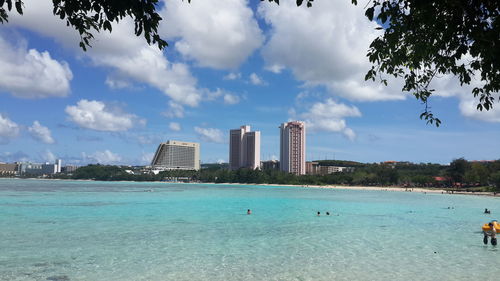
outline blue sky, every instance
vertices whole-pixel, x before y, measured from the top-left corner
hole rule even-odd
[[[418,117],[423,107],[414,97],[400,91],[402,82],[390,78],[388,88],[376,82],[365,82],[363,78],[370,65],[365,56],[369,43],[377,34],[374,24],[365,19],[362,7],[351,6],[350,1],[316,1],[313,8],[295,7],[295,1],[281,1],[280,6],[267,2],[236,0],[192,1],[168,0],[160,12],[165,20],[159,32],[170,44],[163,52],[132,34],[133,28],[129,19],[114,25],[112,33],[97,34],[92,49],[84,53],[78,46],[78,35],[51,14],[51,1],[26,1],[25,16],[12,14],[8,23],[0,28],[0,161],[7,162],[26,160],[40,162],[62,158],[65,163],[81,165],[89,163],[118,164],[148,164],[158,144],[169,139],[200,142],[202,163],[228,161],[228,131],[245,124],[262,133],[262,160],[279,158],[279,125],[289,120],[304,120],[307,124],[307,159],[335,159],[375,162],[390,160],[421,162],[448,163],[454,158],[463,157],[470,160],[500,159],[500,112],[498,105],[492,112],[477,112],[470,86],[462,88],[452,76],[439,77],[433,84],[437,94],[430,100],[433,112],[444,122],[440,128],[428,125]]]

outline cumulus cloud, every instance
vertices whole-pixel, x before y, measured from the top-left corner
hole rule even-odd
[[[207,128],[195,127],[194,129],[197,134],[198,134],[199,138],[205,141],[209,142],[220,143],[224,143],[224,139],[222,131],[218,129],[212,128]]]
[[[99,131],[108,131],[112,132],[125,131],[137,125],[145,125],[145,120],[139,118],[135,115],[123,112],[120,108],[107,106],[105,103],[93,100],[91,101],[84,99],[78,102],[76,106],[67,106],[65,110],[70,120],[79,125],[80,127]]]
[[[112,152],[109,150],[105,150],[103,151],[97,151],[91,154],[82,153],[83,159],[88,162],[92,163],[107,164],[116,164],[122,160],[121,156]]]
[[[481,111],[477,110],[477,101],[471,96],[469,97],[463,97],[459,104],[459,108],[462,114],[467,117],[478,120],[487,122],[498,123],[500,122],[500,103],[496,102],[493,107],[494,108],[487,111],[485,110]]]
[[[179,123],[175,122],[170,122],[169,127],[170,130],[175,131],[180,131],[181,129],[181,125]]]
[[[266,82],[260,77],[255,73],[251,73],[249,77],[250,79],[250,83],[254,85],[266,85]]]
[[[199,65],[219,69],[237,68],[256,49],[261,46],[264,38],[247,0],[192,1],[189,5],[186,1],[168,0],[161,14],[167,20],[162,22],[160,30],[165,37],[171,39],[178,39],[174,47],[186,58],[196,61]]]
[[[196,107],[202,99],[202,89],[197,88],[197,81],[192,75],[187,64],[170,62],[156,46],[149,46],[144,39],[133,34],[134,25],[131,19],[126,18],[118,24],[113,24],[113,33],[103,32],[94,34],[95,38],[92,42],[92,47],[81,56],[89,58],[94,65],[109,68],[112,73],[107,85],[119,87],[124,86],[123,81],[144,83],[159,90],[178,103]],[[74,30],[66,26],[64,22],[53,16],[52,11],[52,3],[48,1],[35,1],[25,0],[24,16],[20,16],[13,13],[9,23],[14,26],[20,26],[32,30],[45,36],[53,38],[67,47],[81,54],[78,44],[79,40],[78,33]]]
[[[371,42],[380,32],[375,30],[376,24],[368,21],[364,15],[363,5],[354,6],[348,1],[319,1],[310,8],[302,7],[296,7],[295,1],[282,1],[279,6],[264,2],[260,4],[258,12],[271,27],[270,37],[263,49],[262,53],[266,63],[266,68],[277,73],[281,72],[283,68],[289,68],[297,79],[308,85],[314,86],[321,85],[326,87],[330,93],[355,101],[397,100],[406,98],[397,83],[390,83],[390,88],[370,81],[365,82],[364,77],[371,65],[365,55]]]
[[[152,161],[155,153],[151,153],[153,152],[149,153],[142,153],[140,161],[142,164],[147,165],[151,164]]]
[[[223,100],[224,98],[224,103],[230,105],[236,104],[240,102],[240,97],[235,95],[229,94],[225,94]]]
[[[361,113],[357,107],[353,106],[348,106],[344,104],[335,102],[333,99],[328,99],[324,102],[318,102],[312,105],[309,110],[303,113],[299,114],[299,118],[304,119],[307,125],[308,130],[313,131],[321,131],[341,133],[350,140],[354,140],[356,136],[355,132],[347,126],[345,119],[347,117],[361,117]],[[295,114],[293,109],[291,115]]]
[[[20,131],[20,129],[19,125],[14,122],[8,118],[9,117],[2,115],[0,112],[0,144],[5,144],[9,142],[12,139],[18,136]]]
[[[55,154],[54,154],[49,150],[45,150],[44,152],[40,153],[41,160],[46,162],[53,163],[55,162],[57,158]]]
[[[28,127],[28,130],[32,137],[37,140],[47,144],[52,144],[55,142],[48,127],[46,127],[40,124],[39,121],[35,120],[32,126]]]
[[[165,117],[172,118],[183,118],[184,116],[184,107],[181,105],[172,101],[170,101],[168,105],[168,107],[166,111],[162,113]]]
[[[236,73],[232,72],[228,74],[223,77],[224,80],[233,80],[240,79],[241,77],[241,73]]]
[[[59,97],[67,96],[70,91],[70,82],[73,77],[72,73],[67,63],[63,61],[58,61],[52,58],[48,51],[40,52],[35,49],[27,49],[27,42],[23,41],[19,42],[16,46],[10,45],[0,34],[0,74],[0,91],[5,91],[16,97],[23,98],[36,98]]]
[[[21,151],[18,151],[14,153],[10,152],[1,152],[0,155],[0,161],[8,163],[17,162],[21,162],[28,161],[30,157],[29,156],[29,155]]]

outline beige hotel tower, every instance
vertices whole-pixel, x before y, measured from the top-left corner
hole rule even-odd
[[[153,168],[161,170],[200,170],[200,147],[199,143],[188,142],[180,141],[170,140],[160,144],[158,147],[151,164]]]
[[[305,123],[301,121],[293,121],[291,122],[283,123],[280,127],[281,134],[280,135],[280,169],[285,172],[292,173],[298,175],[302,175],[306,173],[305,157],[306,139]]]
[[[237,129],[230,130],[229,151],[229,166],[231,170],[236,170],[240,168],[244,168],[257,169],[260,167],[260,131],[250,132],[250,126],[245,125]]]

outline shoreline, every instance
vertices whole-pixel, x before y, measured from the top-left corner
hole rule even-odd
[[[463,195],[481,196],[496,197],[500,197],[500,193],[495,194],[492,192],[477,192],[455,191],[448,191],[444,189],[436,189],[416,187],[412,188],[408,188],[396,186],[391,186],[387,187],[381,186],[357,186],[335,185],[296,185],[274,184],[257,184],[235,183],[206,183],[204,184],[225,185],[237,185],[260,186],[292,187],[308,188],[327,189],[337,189],[352,190],[375,191],[405,192],[427,193],[436,194]]]
[[[421,193],[459,195],[477,196],[500,197],[500,193],[486,192],[449,191],[444,189],[437,189],[417,187],[409,188],[411,187],[389,186],[359,186],[337,185],[300,185],[278,184],[268,184],[246,183],[226,183],[204,182],[177,182],[155,181],[102,181],[105,182],[117,182],[121,183],[126,182],[149,183],[187,184],[200,184],[223,185],[232,185],[255,186],[265,186],[286,187],[305,188],[328,189],[360,190],[367,191],[379,191],[402,192],[412,192]],[[38,178],[4,178],[9,179],[43,180],[68,181],[85,181],[87,182],[91,181],[96,182],[100,180],[84,179],[60,179]]]

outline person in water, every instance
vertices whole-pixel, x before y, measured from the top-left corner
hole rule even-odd
[[[489,214],[492,212],[486,208],[485,207],[484,214]]]
[[[320,216],[320,212],[318,210],[317,215],[318,216]]]
[[[251,210],[249,209],[247,209],[247,215],[250,215],[251,214]]]
[[[328,212],[326,212],[327,217],[329,215],[331,214]]]
[[[488,243],[488,236],[492,237],[491,238],[491,244],[493,245],[497,245],[496,232],[493,222],[491,222],[488,224],[490,228],[491,229],[487,231],[483,231],[484,233],[483,243],[486,244]]]

